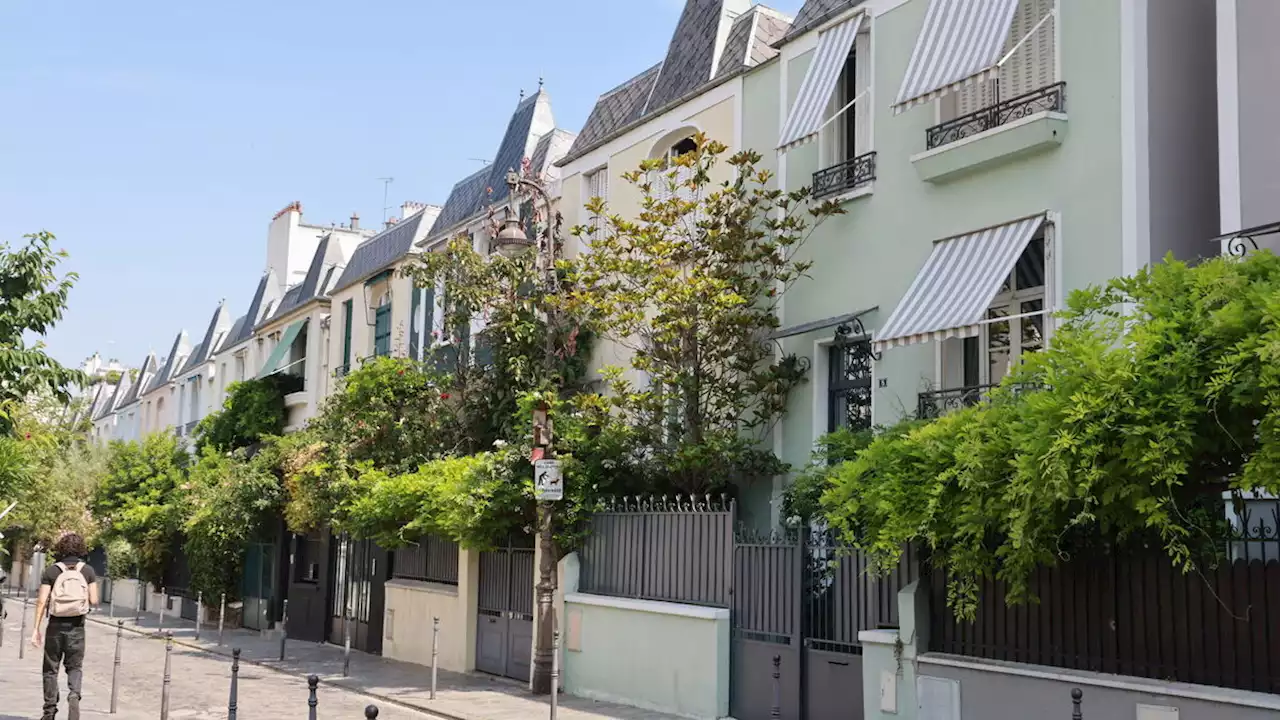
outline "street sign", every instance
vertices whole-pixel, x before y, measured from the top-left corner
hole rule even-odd
[[[535,490],[536,499],[540,501],[557,501],[563,499],[564,491],[562,471],[560,461],[555,459],[541,459],[534,462]]]

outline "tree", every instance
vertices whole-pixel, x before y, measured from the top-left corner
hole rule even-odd
[[[224,452],[247,447],[259,442],[263,437],[282,434],[286,420],[285,395],[293,390],[296,380],[282,372],[265,377],[234,383],[228,387],[228,395],[221,409],[203,418],[196,427],[197,450],[201,452],[207,447]]]
[[[67,256],[65,252],[52,250],[54,236],[46,231],[24,236],[25,244],[15,249],[0,243],[0,296],[5,300],[0,306],[0,433],[12,433],[12,415],[16,406],[35,394],[48,393],[64,403],[70,400],[70,388],[84,382],[84,375],[77,370],[66,368],[46,354],[43,343],[38,340],[29,344],[27,337],[43,337],[61,319],[66,308],[68,295],[78,275],[69,273],[59,279],[56,273],[58,263]]]
[[[869,551],[883,571],[894,566],[905,543],[919,543],[929,551],[933,566],[947,571],[949,605],[961,617],[973,617],[980,579],[994,576],[1006,582],[1010,601],[1027,601],[1027,579],[1033,570],[1096,543],[1159,547],[1185,572],[1201,566],[1221,536],[1225,519],[1223,493],[1280,492],[1280,305],[1280,257],[1261,252],[1244,260],[1217,258],[1192,267],[1169,260],[1131,276],[1072,293],[1050,347],[1023,360],[987,403],[878,437],[836,473],[821,501],[827,520],[849,542]]]
[[[655,458],[677,491],[704,492],[734,477],[771,475],[782,469],[774,456],[758,445],[784,411],[789,392],[804,379],[804,370],[795,357],[775,357],[776,345],[769,336],[778,328],[777,303],[788,288],[803,277],[811,264],[795,256],[818,222],[843,211],[833,202],[813,202],[808,188],[785,193],[771,186],[772,173],[758,167],[759,153],[742,151],[724,159],[726,146],[698,135],[695,150],[674,159],[648,160],[623,177],[644,193],[641,213],[634,220],[610,214],[603,199],[593,198],[586,209],[604,222],[573,229],[587,246],[570,275],[563,306],[568,312],[590,319],[601,334],[631,351],[631,367],[646,378],[649,386],[636,390],[612,375],[614,393],[627,398],[639,421],[649,430]],[[722,161],[729,166],[733,179],[717,184],[711,178]]]
[[[94,515],[104,521],[108,537],[121,537],[135,548],[138,554],[141,575],[146,581],[159,582],[177,541],[186,515],[181,492],[185,483],[189,456],[176,437],[169,433],[153,433],[140,442],[112,442],[105,474],[95,490],[91,509]]]

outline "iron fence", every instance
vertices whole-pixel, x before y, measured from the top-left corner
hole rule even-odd
[[[724,607],[730,607],[732,587],[735,504],[725,496],[664,496],[660,497],[629,497],[610,500],[592,517],[591,531],[580,552],[582,562],[580,586],[583,592],[610,596]]]
[[[937,148],[1038,113],[1047,111],[1064,112],[1066,103],[1066,82],[1058,82],[1015,97],[929,128],[926,132],[926,149]]]
[[[1280,518],[1280,502],[1272,500],[1269,511],[1248,513],[1211,557],[1201,559],[1194,570],[1183,573],[1166,555],[1151,551],[1087,553],[1052,567],[1037,568],[1028,582],[1036,601],[1012,606],[1008,604],[1006,583],[991,578],[981,582],[977,614],[972,622],[957,620],[946,604],[946,574],[936,570],[931,577],[930,650],[961,655],[1275,693],[1280,692],[1280,543],[1276,533]]]
[[[459,546],[455,542],[429,535],[420,539],[415,545],[395,550],[392,557],[392,577],[454,585],[458,584],[459,562]]]

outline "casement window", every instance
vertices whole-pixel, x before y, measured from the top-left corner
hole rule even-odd
[[[236,353],[234,357],[235,367],[235,381],[238,382],[244,381],[246,373],[246,357],[247,351],[243,350]]]
[[[1055,21],[1054,12],[1056,0],[1019,0],[1001,55],[1006,61],[1000,66],[998,77],[986,81],[970,83],[943,97],[940,106],[941,119],[945,121],[968,115],[1048,86],[1057,82],[1056,70]]]
[[[861,32],[856,35],[853,47],[844,63],[824,116],[827,123],[822,129],[822,168],[828,168],[847,163],[871,150],[870,125],[871,104],[868,100],[870,83],[870,32]]]
[[[384,294],[381,299],[381,303],[375,311],[373,356],[384,357],[390,356],[391,350],[391,312],[392,308],[389,294]]]

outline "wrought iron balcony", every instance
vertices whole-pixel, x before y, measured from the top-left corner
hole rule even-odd
[[[1066,82],[1059,82],[1001,102],[987,108],[953,119],[930,128],[926,132],[926,149],[937,148],[1038,113],[1048,111],[1065,112],[1066,92]]]
[[[990,391],[998,385],[977,385],[972,386],[939,390],[920,393],[918,397],[918,407],[917,416],[922,419],[934,419],[952,411],[973,406],[985,400]]]
[[[875,180],[876,162],[876,153],[873,151],[859,156],[835,166],[815,172],[813,176],[812,188],[814,198],[824,198],[861,187]]]
[[[190,437],[192,436],[197,425],[199,421],[192,421],[185,424],[182,428],[182,437]]]

